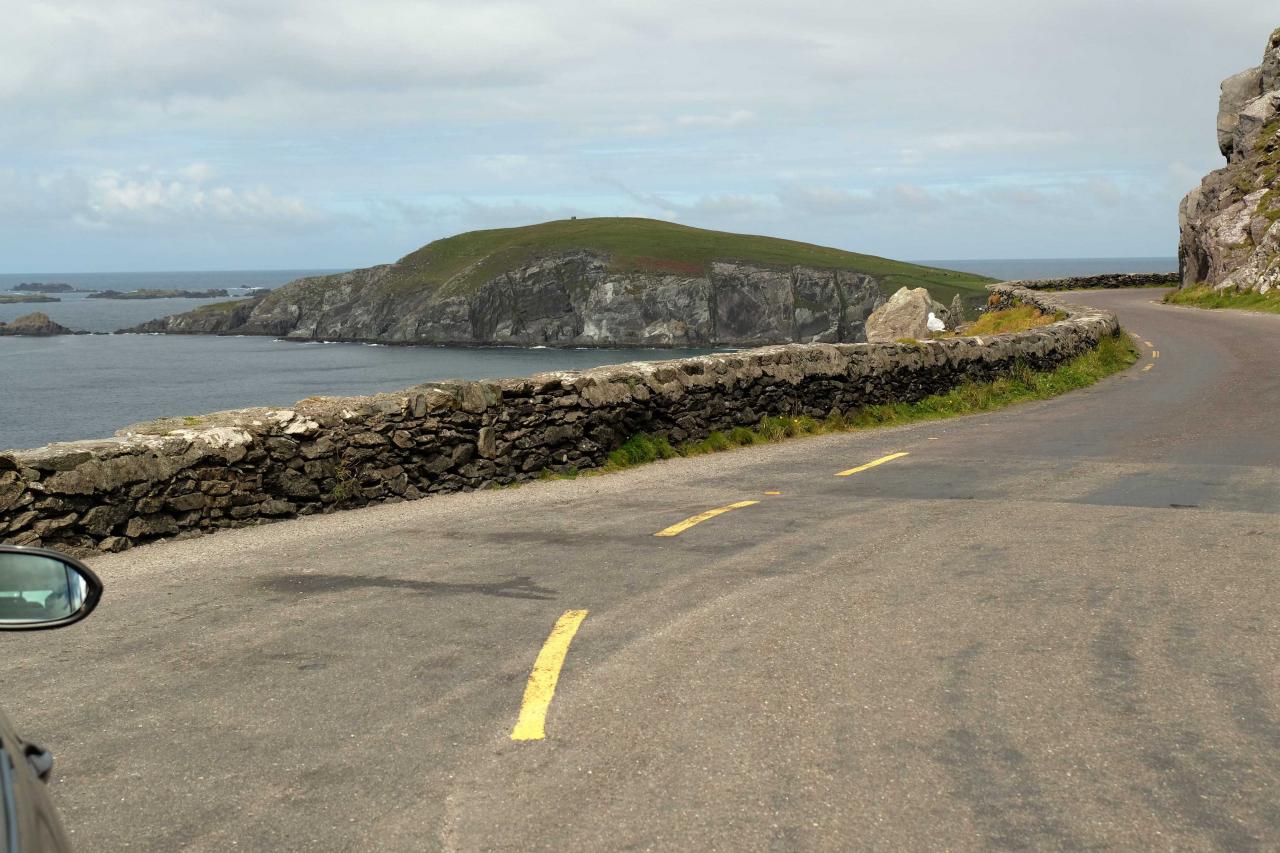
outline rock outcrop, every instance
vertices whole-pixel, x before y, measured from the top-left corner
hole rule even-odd
[[[1228,78],[1222,83],[1217,128],[1219,148],[1228,161],[1226,167],[1212,173],[1183,199],[1179,215],[1181,234],[1179,254],[1183,286],[1206,284],[1218,289],[1256,290],[1264,293],[1280,284],[1280,28],[1271,34],[1261,65]]]
[[[69,293],[74,292],[74,288],[70,284],[58,282],[49,283],[39,282],[24,282],[12,287],[13,291],[18,292],[41,293],[47,294],[60,293]]]
[[[182,298],[189,299],[196,299],[227,298],[230,294],[225,288],[216,288],[198,291],[178,289],[140,289],[125,292],[108,289],[91,293],[86,298],[95,299],[138,300]]]
[[[581,250],[544,258],[501,273],[471,292],[454,295],[387,287],[393,264],[328,276],[302,279],[211,317],[208,307],[153,321],[123,331],[265,335],[294,339],[426,344],[592,346],[751,346],[784,343],[829,343],[865,341],[865,320],[884,299],[878,278],[843,270],[800,267],[778,268],[731,262],[713,262],[705,274],[613,272],[608,256]]]
[[[905,339],[916,340],[928,339],[933,332],[955,327],[956,323],[952,318],[952,310],[932,299],[926,288],[909,289],[904,287],[895,292],[885,305],[878,308],[871,314],[866,323],[867,341],[874,343],[886,343]]]
[[[132,333],[167,334],[218,334],[229,333],[242,327],[260,302],[261,298],[248,299],[204,306],[192,311],[144,323],[124,331]]]
[[[22,336],[41,337],[76,334],[73,330],[67,328],[53,321],[45,313],[35,312],[18,318],[7,324],[0,323],[0,336]]]

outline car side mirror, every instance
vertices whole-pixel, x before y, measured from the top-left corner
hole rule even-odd
[[[104,588],[100,579],[80,561],[50,550],[0,545],[0,631],[52,629],[72,624],[86,617],[99,603]]]

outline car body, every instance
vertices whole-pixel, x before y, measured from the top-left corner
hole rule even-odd
[[[0,545],[0,631],[46,630],[71,625],[89,615],[101,598],[102,584],[95,574],[80,562],[51,550]],[[54,760],[47,750],[20,737],[7,717],[0,711],[0,853],[66,853],[72,846],[46,788]]]

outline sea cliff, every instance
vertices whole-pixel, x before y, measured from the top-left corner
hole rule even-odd
[[[475,232],[431,244],[395,263],[292,282],[261,298],[210,306],[133,327],[131,332],[267,335],[289,339],[451,345],[645,346],[750,346],[783,343],[832,343],[865,341],[865,320],[898,286],[923,284],[947,299],[961,293],[979,296],[986,278],[770,238],[724,234],[645,220],[575,220],[492,232]]]

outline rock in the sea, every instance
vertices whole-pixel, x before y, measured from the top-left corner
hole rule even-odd
[[[866,335],[869,342],[891,342],[903,339],[928,339],[933,331],[940,331],[948,327],[947,322],[951,312],[944,306],[933,300],[927,290],[923,287],[911,289],[903,287],[894,293],[886,304],[876,309],[866,321]]]
[[[1217,289],[1257,290],[1265,293],[1280,285],[1280,28],[1269,37],[1262,64],[1223,80],[1217,122],[1219,148],[1227,160],[1227,166],[1210,174],[1183,199],[1179,213],[1181,234],[1179,254],[1182,286],[1208,284]]]
[[[7,324],[0,324],[0,335],[9,336],[28,336],[39,337],[75,334],[75,332],[53,321],[46,314],[39,312],[34,312],[18,318]]]

